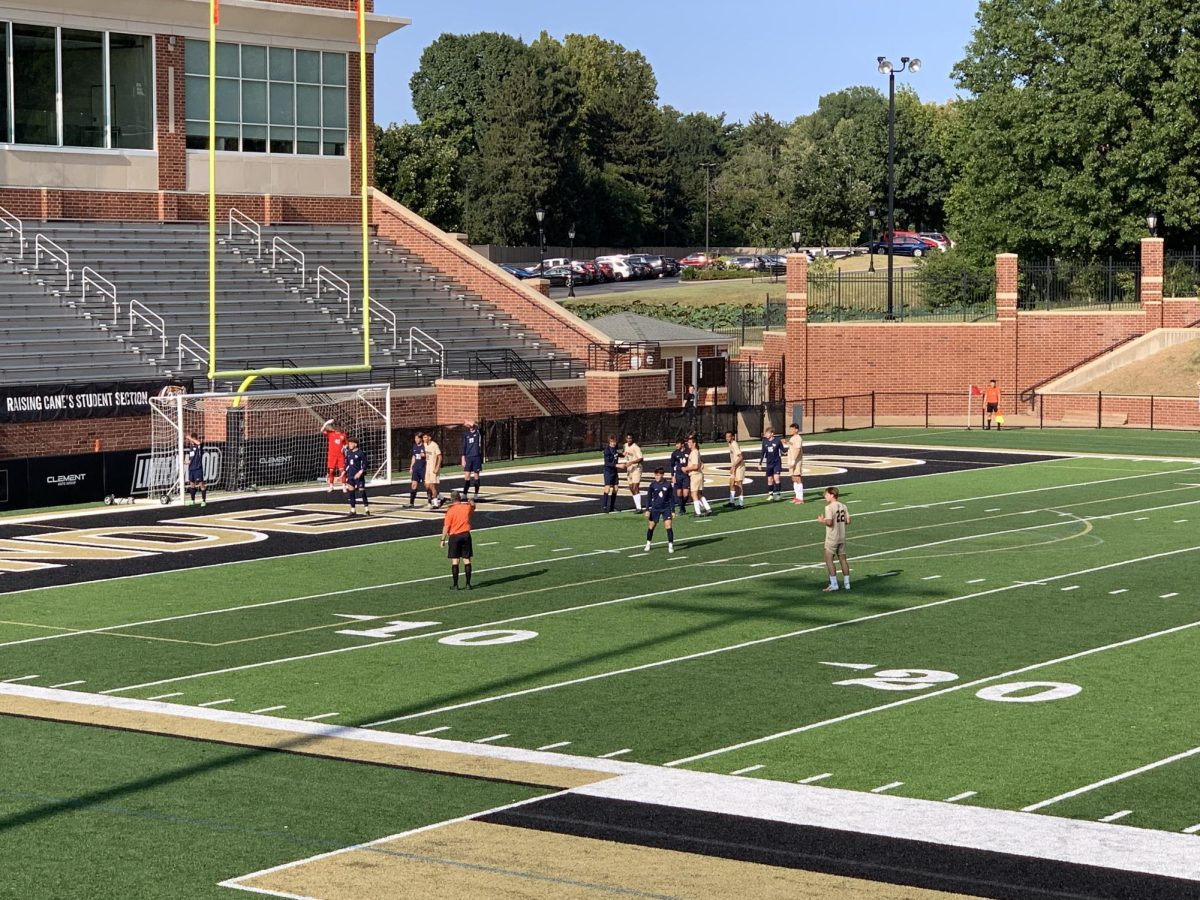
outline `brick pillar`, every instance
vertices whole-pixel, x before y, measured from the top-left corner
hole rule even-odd
[[[787,403],[795,403],[805,398],[807,391],[807,344],[808,260],[806,254],[789,254],[787,258],[786,287],[786,347],[784,361],[784,396]]]
[[[1140,248],[1141,276],[1141,304],[1146,317],[1146,331],[1163,327],[1164,257],[1164,241],[1161,237],[1142,238]]]
[[[361,191],[361,153],[359,137],[360,131],[359,54],[354,52],[349,54],[348,77],[349,112],[347,149],[350,159],[350,195],[357,196]],[[374,53],[367,56],[368,133],[368,184],[374,186],[375,163],[374,158]]]
[[[159,180],[159,191],[186,191],[185,102],[184,52],[185,39],[180,36],[157,35],[155,39],[156,103],[156,124]],[[170,46],[173,39],[175,46]]]
[[[1015,410],[1017,399],[1022,389],[1019,380],[1018,335],[1018,318],[1017,313],[1019,260],[1017,254],[1006,253],[995,255],[996,288],[996,313],[999,329],[997,356],[999,363],[998,379],[1008,379],[1008,385],[1000,381],[1002,392],[1002,409],[1010,408]]]
[[[533,278],[527,283],[535,290],[542,295],[548,298],[550,297],[550,280],[543,278]]]

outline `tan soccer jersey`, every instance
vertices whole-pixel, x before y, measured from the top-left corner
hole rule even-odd
[[[439,445],[432,441],[425,446],[426,458],[426,483],[432,484],[439,482],[439,474],[442,463],[442,452]]]
[[[789,471],[793,474],[798,474],[802,463],[803,447],[803,438],[798,434],[788,437],[788,454],[787,459]]]
[[[642,474],[642,470],[643,454],[639,446],[635,443],[625,444],[624,453],[624,458],[626,462],[626,468],[627,478],[630,483],[639,482]]]
[[[826,527],[825,545],[827,549],[836,550],[843,548],[845,541],[847,523],[849,519],[849,514],[846,506],[838,500],[830,503],[825,507],[824,516],[826,522],[833,522],[831,526]]]
[[[693,494],[703,489],[704,482],[703,467],[700,453],[697,449],[689,452],[687,465],[689,470],[690,488]]]
[[[744,478],[745,472],[745,463],[743,455],[738,442],[735,440],[729,443],[730,465],[730,470],[731,478],[737,479]]]

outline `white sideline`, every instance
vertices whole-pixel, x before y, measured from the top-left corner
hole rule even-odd
[[[1110,777],[1022,808],[1023,812],[1033,812],[1064,800],[1070,799],[1091,791],[1144,773],[1181,760],[1200,754],[1200,746],[1190,750],[1179,753],[1154,762]]]

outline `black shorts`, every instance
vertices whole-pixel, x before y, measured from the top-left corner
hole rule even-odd
[[[986,406],[986,413],[996,413],[998,410],[999,404],[995,403],[987,403]]]
[[[675,477],[674,482],[675,491],[690,491],[690,479],[688,475],[684,474]]]
[[[197,484],[204,483],[205,479],[203,470],[189,470],[187,476],[187,483],[192,484]]]
[[[604,471],[604,486],[619,486],[619,474],[617,470],[605,468]]]
[[[781,464],[778,462],[768,462],[765,467],[765,473],[766,477],[779,477],[781,470]]]
[[[356,479],[347,478],[345,484],[352,490],[359,490],[366,491],[367,486],[365,477],[361,477]]]
[[[482,458],[475,458],[467,457],[463,472],[466,473],[478,473],[483,471],[483,462]]]
[[[414,466],[411,473],[410,481],[419,484],[424,484],[426,477],[426,468],[423,464],[419,466]]]
[[[448,559],[455,559],[464,558],[469,560],[472,556],[472,541],[470,532],[450,536],[448,542]]]
[[[673,516],[673,509],[651,509],[649,512],[649,522],[654,523],[665,520],[669,521]]]

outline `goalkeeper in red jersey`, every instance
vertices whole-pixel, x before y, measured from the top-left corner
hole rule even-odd
[[[334,486],[342,483],[345,470],[345,454],[347,435],[339,428],[334,420],[330,419],[323,424],[321,429],[327,440],[327,493],[334,491]]]

